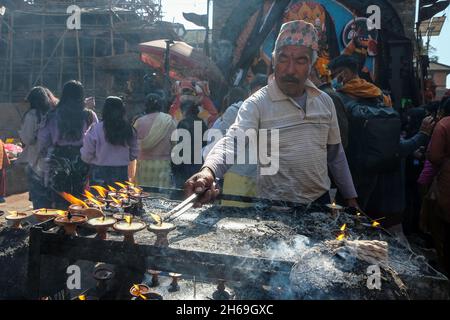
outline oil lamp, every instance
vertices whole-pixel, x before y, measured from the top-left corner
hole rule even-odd
[[[87,220],[87,216],[75,214],[71,215],[69,211],[69,213],[67,216],[60,216],[55,219],[55,224],[63,227],[66,235],[73,236],[77,236],[77,234],[76,230],[77,226],[84,224]]]
[[[130,294],[135,297],[139,297],[144,300],[147,300],[146,294],[150,293],[150,289],[147,285],[143,284],[134,284],[130,289]]]
[[[34,210],[33,213],[34,217],[40,222],[42,222],[55,218],[59,216],[65,216],[67,215],[67,211],[60,210],[54,209],[47,209],[43,208],[43,209]]]
[[[175,292],[180,290],[180,286],[179,286],[178,282],[181,277],[181,274],[177,273],[169,273],[169,275],[172,279],[172,281],[168,290],[170,291],[168,292]]]
[[[132,217],[130,216],[125,216],[125,221],[121,221],[117,222],[113,225],[113,228],[120,233],[124,235],[124,241],[126,242],[133,243],[134,245],[135,241],[134,238],[134,234],[144,229],[145,229],[146,225],[144,222],[138,221],[133,221]]]
[[[107,230],[114,225],[117,221],[116,219],[110,217],[102,216],[103,217],[99,217],[88,220],[88,224],[96,229],[97,234],[96,237],[97,239],[106,240],[107,236]]]
[[[170,232],[176,229],[176,227],[174,224],[170,223],[161,222],[160,224],[152,224],[148,226],[148,230],[152,232],[156,235],[156,240],[154,244],[156,246],[165,247],[169,246],[168,235]]]
[[[339,205],[338,205],[334,202],[331,204],[327,204],[327,207],[332,210],[331,211],[332,215],[336,215],[340,213],[343,209],[343,207]]]
[[[21,227],[21,222],[25,219],[29,217],[29,214],[24,213],[20,213],[16,211],[9,211],[10,214],[5,217],[6,220],[10,223],[11,223],[11,228],[16,229],[20,229]]]
[[[213,299],[216,300],[229,300],[231,296],[226,290],[225,284],[225,280],[221,279],[219,279],[218,282],[217,290],[213,293]]]
[[[151,285],[153,287],[157,287],[159,284],[159,276],[161,273],[161,271],[153,270],[148,270],[148,273],[152,276]]]

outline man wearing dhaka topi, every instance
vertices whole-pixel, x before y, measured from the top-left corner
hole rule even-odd
[[[258,159],[257,191],[260,198],[293,202],[305,204],[311,203],[324,204],[330,203],[329,191],[331,186],[329,171],[342,195],[350,206],[357,207],[357,196],[341,141],[335,107],[331,98],[315,86],[308,78],[317,58],[318,44],[318,34],[313,25],[304,21],[298,20],[283,24],[276,41],[273,56],[274,74],[270,76],[267,86],[258,91],[246,100],[241,107],[235,122],[224,137],[216,144],[207,157],[201,171],[186,181],[185,188],[187,195],[195,193],[202,194],[195,205],[200,206],[215,199],[219,193],[216,183],[216,178],[221,178],[230,166],[226,160],[237,153],[233,142],[236,132],[257,131],[259,141],[263,128],[269,132],[276,130],[278,134],[278,170],[272,175],[261,174],[261,159]]]

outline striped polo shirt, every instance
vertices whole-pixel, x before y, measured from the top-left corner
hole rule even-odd
[[[270,166],[259,163],[257,180],[258,196],[267,199],[307,203],[313,202],[329,191],[331,182],[328,176],[327,155],[327,145],[335,145],[341,143],[340,135],[335,108],[331,98],[325,93],[318,89],[311,81],[307,80],[306,85],[306,108],[299,106],[295,100],[282,93],[272,75],[269,79],[268,85],[254,94],[244,102],[240,109],[235,122],[230,128],[225,137],[217,143],[206,159],[204,166],[208,167],[214,171],[217,177],[221,178],[229,166],[224,165],[226,154],[235,152],[229,146],[233,146],[233,131],[253,129],[257,130],[265,129],[269,131],[277,129],[279,133],[278,149],[279,153],[279,169],[274,175],[261,175],[261,168]],[[271,151],[270,140],[267,150]]]

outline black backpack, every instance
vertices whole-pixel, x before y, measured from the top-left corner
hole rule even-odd
[[[339,94],[345,105],[349,121],[349,143],[347,153],[349,164],[352,171],[357,170],[362,170],[368,173],[387,173],[395,171],[400,167],[400,160],[399,151],[400,147],[401,119],[399,114],[394,108],[385,106],[381,99],[353,99],[347,96]]]

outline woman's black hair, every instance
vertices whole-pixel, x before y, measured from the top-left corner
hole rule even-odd
[[[84,89],[81,83],[75,80],[72,80],[64,84],[64,85],[61,97],[56,110],[57,121],[60,138],[70,141],[77,141],[82,138],[84,125],[87,121],[88,113],[85,109],[84,100]]]
[[[440,105],[440,109],[444,117],[450,116],[450,97],[444,97],[441,102]]]
[[[40,122],[42,118],[51,108],[51,103],[49,95],[48,97],[48,92],[46,88],[39,86],[32,88],[26,97],[26,101],[30,103],[30,109],[25,113],[23,117],[25,117],[28,112],[32,110],[36,110],[36,114],[39,122]]]
[[[132,126],[131,126],[130,122],[126,120],[126,111],[122,99],[114,96],[109,96],[105,101],[103,109],[102,118],[105,136],[107,142],[113,145],[120,146],[125,146],[130,145],[130,142],[134,135]]]
[[[163,109],[164,105],[164,101],[159,94],[151,93],[145,97],[145,113],[147,114],[157,112],[161,112]]]

